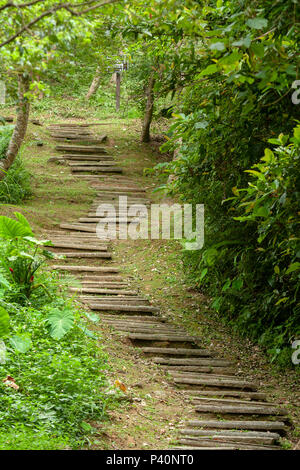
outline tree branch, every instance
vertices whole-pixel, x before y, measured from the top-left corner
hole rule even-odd
[[[53,14],[57,11],[63,9],[69,12],[73,16],[79,17],[91,11],[113,3],[119,2],[121,0],[105,0],[84,10],[76,12],[71,7],[69,3],[63,4],[57,4],[48,10],[47,10],[37,17],[25,25],[16,33],[0,44],[0,48],[10,43],[23,33],[29,29],[44,18]],[[86,6],[87,5],[93,3],[98,0],[91,0],[78,5],[78,7]],[[5,5],[8,9],[8,6],[18,7],[18,6],[10,3]],[[32,4],[37,3],[42,0],[36,0],[30,3]],[[22,5],[29,5],[29,3]],[[74,9],[74,4],[72,4],[72,5]]]

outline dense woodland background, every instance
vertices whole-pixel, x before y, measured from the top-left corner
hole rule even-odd
[[[300,159],[299,3],[295,0],[214,0],[208,1],[180,0],[112,1],[75,1],[71,4],[51,0],[26,2],[0,3],[0,79],[5,82],[7,90],[6,106],[0,107],[0,115],[7,116],[7,107],[17,105],[18,113],[16,125],[12,126],[3,120],[0,129],[0,201],[13,204],[30,197],[30,179],[19,153],[30,116],[30,110],[45,112],[54,117],[53,100],[65,102],[66,117],[76,117],[74,102],[100,109],[109,116],[115,113],[115,83],[112,75],[116,63],[128,63],[128,70],[122,74],[122,96],[119,114],[122,118],[141,120],[141,140],[146,143],[151,140],[151,124],[160,123],[163,130],[161,153],[177,154],[175,159],[157,165],[154,171],[162,176],[159,190],[183,202],[205,204],[205,247],[197,252],[183,252],[185,274],[196,289],[211,297],[211,306],[238,332],[249,337],[264,347],[271,361],[283,367],[295,367],[291,362],[292,342],[300,338],[300,243],[299,239]],[[5,286],[8,281],[4,263],[1,308],[9,310]]]

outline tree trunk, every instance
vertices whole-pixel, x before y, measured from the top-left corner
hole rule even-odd
[[[178,143],[178,147],[174,150],[173,159],[172,158],[173,162],[175,159],[176,161],[179,156],[180,148],[182,144],[182,138],[179,138],[177,142]],[[171,183],[176,180],[176,176],[174,174],[170,174],[168,179],[168,183]]]
[[[101,74],[100,73],[100,67],[98,66],[94,77],[89,89],[86,95],[86,99],[90,99],[92,95],[94,95],[97,91],[99,87],[100,83]]]
[[[146,99],[147,97],[145,113],[143,123],[142,129],[141,142],[145,142],[145,143],[150,141],[150,127],[152,120],[154,104],[154,94],[153,90],[155,82],[155,78],[154,78],[153,74],[151,74],[146,92]]]
[[[29,113],[30,105],[28,99],[25,95],[29,90],[29,86],[30,82],[29,76],[24,76],[21,72],[18,76],[18,110],[15,127],[10,141],[6,155],[6,158],[0,161],[0,181],[5,178],[6,173],[9,169],[13,163],[18,153],[26,133],[28,122]]]

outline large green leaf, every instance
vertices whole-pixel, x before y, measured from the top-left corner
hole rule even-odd
[[[16,351],[21,353],[25,353],[30,349],[32,345],[31,341],[29,337],[24,335],[20,336],[21,335],[15,335],[9,339],[9,341],[11,345],[15,350]]]
[[[18,212],[14,212],[15,217],[16,217],[21,224],[26,227],[30,230],[31,234],[33,234],[32,231],[31,227],[28,221],[23,214],[22,214]]]
[[[51,337],[58,340],[62,338],[73,326],[74,322],[74,316],[72,310],[60,310],[56,308],[52,310],[52,312],[48,315],[47,320]]]
[[[8,313],[4,308],[0,306],[0,338],[6,335],[9,331],[9,317]]]
[[[23,237],[28,235],[32,235],[32,232],[30,228],[20,222],[5,216],[0,216],[0,237],[6,238],[7,239],[11,239],[19,237]]]

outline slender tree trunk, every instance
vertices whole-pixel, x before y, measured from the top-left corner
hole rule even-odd
[[[5,178],[6,173],[13,163],[18,153],[26,133],[28,122],[30,104],[27,97],[23,96],[29,91],[30,79],[28,75],[24,76],[21,72],[18,76],[18,110],[15,127],[7,150],[6,157],[3,161],[0,161],[0,181]]]
[[[142,128],[141,142],[149,142],[150,140],[150,126],[152,121],[154,104],[154,94],[153,90],[155,82],[155,78],[154,78],[153,74],[151,74],[148,85],[146,91],[146,106],[143,123]]]
[[[95,75],[88,91],[86,95],[86,99],[90,99],[92,95],[94,95],[97,91],[99,87],[100,83],[101,75],[100,66],[98,66],[96,70]]]
[[[120,72],[116,72],[116,112],[119,112],[120,108],[120,104],[121,90],[121,74]]]
[[[182,144],[182,138],[179,138],[177,142],[178,146],[177,147],[174,151],[172,161],[177,160],[177,159],[179,156],[180,148]],[[171,183],[176,180],[176,176],[174,174],[170,174],[168,179],[168,183]]]

